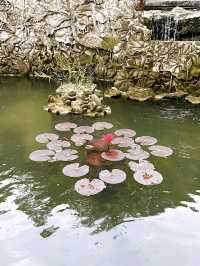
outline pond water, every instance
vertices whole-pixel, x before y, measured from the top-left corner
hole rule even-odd
[[[163,183],[158,186],[145,187],[135,182],[130,171],[126,169],[129,176],[123,184],[108,186],[106,190],[93,197],[83,197],[74,191],[75,180],[61,174],[66,162],[46,163],[31,162],[28,157],[31,151],[41,148],[35,141],[35,136],[43,132],[55,132],[54,127],[57,122],[69,121],[84,125],[92,124],[94,119],[71,116],[62,117],[53,115],[43,111],[43,107],[46,103],[48,94],[53,93],[54,87],[47,81],[20,79],[0,79],[0,242],[1,266],[64,266],[68,265],[91,266],[117,266],[126,265],[172,266],[176,265],[187,266],[199,265],[200,235],[199,227],[200,221],[200,126],[200,108],[174,101],[158,103],[135,103],[118,99],[108,102],[112,107],[112,115],[94,121],[108,121],[114,124],[114,129],[123,128],[131,128],[137,131],[137,135],[148,135],[156,137],[161,145],[171,146],[175,153],[167,159],[155,157],[151,160],[164,177]]]

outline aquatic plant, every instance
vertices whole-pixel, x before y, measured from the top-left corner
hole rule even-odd
[[[52,158],[56,161],[72,161],[76,160],[79,156],[77,155],[78,151],[70,149],[66,149],[59,152],[56,152],[54,157]]]
[[[163,146],[157,145],[152,145],[154,146],[150,146],[149,149],[151,152],[151,154],[159,157],[167,157],[173,154],[173,150],[171,148]]]
[[[115,137],[115,135],[113,134],[106,134],[102,136],[102,140],[108,143],[111,143]]]
[[[75,128],[78,126],[74,123],[68,122],[63,122],[65,123],[60,123],[55,125],[55,129],[59,131],[70,131],[70,130]]]
[[[36,136],[36,141],[39,143],[48,143],[50,141],[56,140],[60,137],[56,134],[50,133],[41,133],[43,134],[38,134],[40,135]]]
[[[135,140],[135,142],[140,143],[142,145],[148,146],[153,145],[156,143],[157,143],[157,139],[153,137],[149,136],[140,136],[142,137],[137,137]]]
[[[101,130],[110,129],[114,126],[110,123],[106,122],[97,122],[92,125],[92,126],[94,129],[95,130]]]
[[[124,171],[117,169],[113,169],[112,171],[106,170],[102,170],[99,174],[99,178],[106,183],[111,184],[116,184],[124,182],[126,178],[126,173]]]
[[[143,170],[139,171],[136,171],[133,176],[136,181],[141,184],[146,185],[157,185],[161,183],[163,179],[162,175],[158,172],[153,170]]]
[[[94,179],[90,181],[89,179],[85,178],[80,180],[75,183],[75,190],[80,194],[84,196],[89,196],[97,194],[105,189],[106,187],[103,181],[99,179]]]
[[[38,151],[33,151],[29,156],[29,158],[33,161],[43,162],[44,161],[50,161],[55,154],[54,151],[48,150],[36,150]]]
[[[80,164],[78,163],[73,163],[68,165],[63,168],[63,174],[70,177],[80,177],[88,174],[89,172],[89,167],[86,165],[80,166]]]
[[[86,157],[86,161],[89,165],[93,166],[97,166],[98,167],[102,166],[103,162],[102,161],[101,153],[97,152],[90,152],[92,153],[88,153]]]
[[[138,162],[140,163],[133,162],[135,161],[130,161],[128,164],[130,169],[134,172],[141,171],[154,170],[155,168],[153,164],[145,160],[141,160],[141,161]]]
[[[120,161],[124,159],[125,158],[125,154],[121,151],[119,150],[113,149],[106,152],[103,152],[101,155],[103,159],[110,161]]]
[[[75,191],[84,196],[91,196],[103,191],[106,187],[105,183],[112,185],[121,183],[125,181],[127,176],[125,172],[118,167],[127,164],[133,173],[133,177],[135,181],[143,185],[157,185],[161,183],[163,179],[162,175],[156,170],[154,165],[146,160],[152,155],[165,158],[173,154],[173,150],[167,146],[156,145],[157,139],[151,136],[143,136],[135,138],[136,132],[131,129],[119,129],[112,132],[113,125],[108,122],[95,122],[92,126],[84,125],[79,126],[71,122],[63,122],[55,125],[55,129],[59,131],[67,132],[67,137],[59,138],[59,135],[52,133],[44,133],[40,134],[36,137],[36,141],[42,144],[45,144],[47,149],[38,150],[31,153],[29,157],[31,160],[39,162],[55,162],[59,161],[68,162],[75,161],[64,166],[63,170],[63,174],[69,177],[79,177],[89,175],[91,179],[85,178],[80,180],[75,183]],[[102,135],[99,135],[99,131],[104,131]],[[73,146],[79,147],[74,150]],[[148,151],[144,150],[146,147]],[[79,158],[79,151],[81,155]],[[118,164],[116,169],[117,162]]]

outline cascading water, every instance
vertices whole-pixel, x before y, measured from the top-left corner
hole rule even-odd
[[[173,16],[163,16],[162,18],[158,19],[152,18],[152,39],[157,40],[161,40],[165,41],[176,40],[178,39],[178,25],[179,21],[178,18],[177,18]]]

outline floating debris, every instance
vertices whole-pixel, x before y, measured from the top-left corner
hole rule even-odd
[[[148,158],[149,158],[150,154],[147,152],[141,149],[142,150],[139,150],[133,151],[129,153],[125,153],[126,158],[130,159],[131,160],[144,160]]]
[[[134,130],[130,129],[120,129],[115,131],[115,135],[120,136],[122,136],[130,138],[135,136],[136,134],[136,132]]]
[[[90,126],[80,126],[74,129],[74,133],[80,134],[83,133],[88,133],[89,134],[94,132],[94,128]]]
[[[135,140],[135,142],[137,142],[141,144],[142,145],[146,146],[155,145],[153,144],[157,143],[157,139],[153,137],[149,136],[140,136],[142,137],[137,137]]]
[[[163,180],[163,179],[162,175],[158,172],[153,170],[149,170],[145,171],[141,170],[143,171],[137,171],[133,176],[136,181],[141,184],[146,185],[156,185],[160,184]]]
[[[55,153],[54,159],[58,161],[72,161],[77,159],[78,157],[77,153],[79,153],[75,150],[69,149],[68,149],[58,152]]]
[[[63,148],[67,148],[71,146],[70,142],[69,141],[55,140],[56,141],[52,141],[47,144],[47,148],[51,150],[53,150],[57,152],[60,151],[62,151]]]
[[[85,178],[80,180],[75,183],[75,191],[76,191],[80,194],[84,196],[91,196],[99,193],[105,189],[106,187],[103,181],[98,179],[93,179],[91,182],[89,179]]]
[[[92,127],[96,130],[101,130],[110,129],[114,126],[110,123],[106,122],[97,122],[93,124]]]
[[[55,125],[55,129],[59,131],[70,131],[70,130],[75,128],[78,126],[74,123],[68,122],[63,122],[65,123],[60,123]]]
[[[124,171],[117,169],[113,169],[112,171],[106,170],[102,170],[99,174],[99,178],[106,183],[111,184],[116,184],[124,182],[126,178],[126,173]]]
[[[101,155],[103,159],[111,161],[120,161],[124,159],[125,158],[125,154],[122,151],[113,149],[106,152],[103,152]]]
[[[155,168],[153,164],[145,160],[141,160],[143,161],[139,161],[139,163],[137,163],[133,161],[131,161],[128,163],[129,167],[133,172],[142,171],[154,170]]]
[[[55,152],[50,150],[35,150],[37,151],[33,151],[29,156],[29,158],[33,161],[42,162],[47,161],[51,161],[53,156],[55,155]]]
[[[58,140],[59,138],[60,137],[56,134],[52,133],[43,133],[41,134],[40,134],[35,138],[38,143],[48,143],[50,141]]]
[[[149,149],[150,150],[152,155],[160,157],[167,157],[173,154],[173,150],[170,148],[165,146],[155,145],[154,146],[150,146]]]
[[[85,165],[82,166],[81,167],[79,163],[73,163],[68,165],[63,168],[63,174],[70,177],[81,177],[88,174],[89,172],[89,166]]]

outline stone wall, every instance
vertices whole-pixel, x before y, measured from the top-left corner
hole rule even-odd
[[[190,95],[195,98],[195,103],[200,95],[200,42],[163,42],[151,40],[151,32],[144,24],[142,12],[135,12],[133,1],[123,0],[40,0],[18,0],[12,1],[2,0],[0,10],[0,75],[6,75],[29,74],[42,77],[52,77],[66,75],[70,78],[77,72],[86,73],[100,80],[108,80],[113,82],[114,88],[107,90],[105,95],[110,96],[120,95],[138,100],[155,99],[160,99],[164,97],[184,97]]]

